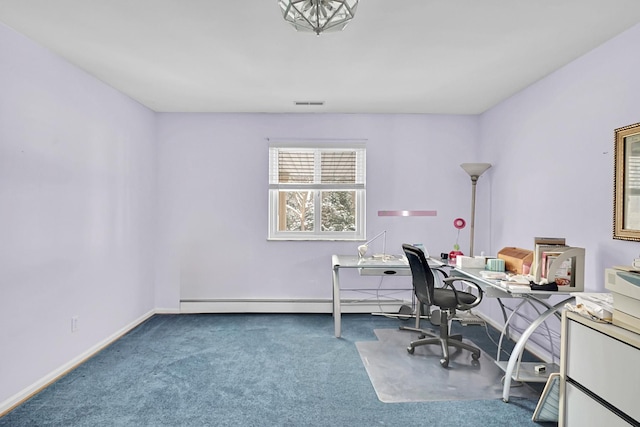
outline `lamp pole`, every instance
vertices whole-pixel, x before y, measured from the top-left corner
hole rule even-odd
[[[472,257],[475,255],[473,253],[474,249],[474,236],[475,230],[474,232],[475,222],[475,209],[476,191],[476,187],[477,181],[479,177],[475,175],[471,176],[472,186],[471,212],[470,227],[470,249],[469,256]]]
[[[491,167],[491,164],[487,163],[464,163],[459,165],[470,175],[472,184],[471,212],[470,225],[470,245],[469,256],[473,257],[474,247],[475,221],[475,212],[476,190],[476,186],[478,179],[485,171]]]

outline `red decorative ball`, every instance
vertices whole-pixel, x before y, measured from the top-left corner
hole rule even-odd
[[[456,218],[453,222],[455,228],[458,229],[463,229],[466,225],[466,223],[464,219],[460,218]]]

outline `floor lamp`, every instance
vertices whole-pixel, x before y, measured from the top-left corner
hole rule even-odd
[[[473,257],[474,243],[474,234],[475,212],[475,207],[476,185],[478,178],[487,170],[491,167],[491,163],[464,163],[460,165],[470,176],[472,184],[471,214],[470,223],[470,243],[469,256]]]

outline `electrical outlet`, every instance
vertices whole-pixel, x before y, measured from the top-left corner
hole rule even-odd
[[[71,319],[71,331],[72,333],[77,331],[78,329],[79,316],[73,316]]]

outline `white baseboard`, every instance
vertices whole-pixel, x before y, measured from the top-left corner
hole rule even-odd
[[[181,312],[179,308],[157,308],[154,310],[154,314],[181,314]]]
[[[206,313],[333,313],[333,304],[331,300],[235,300],[227,299],[225,300],[184,300],[180,302],[180,312],[185,314]],[[368,301],[342,300],[341,307],[341,313],[371,313],[383,311],[393,313],[397,313],[403,303],[398,301]],[[412,304],[408,300],[405,304]]]
[[[157,310],[152,310],[140,317],[105,339],[68,362],[51,372],[47,375],[4,401],[0,403],[0,417],[42,390],[102,350],[155,314]]]

